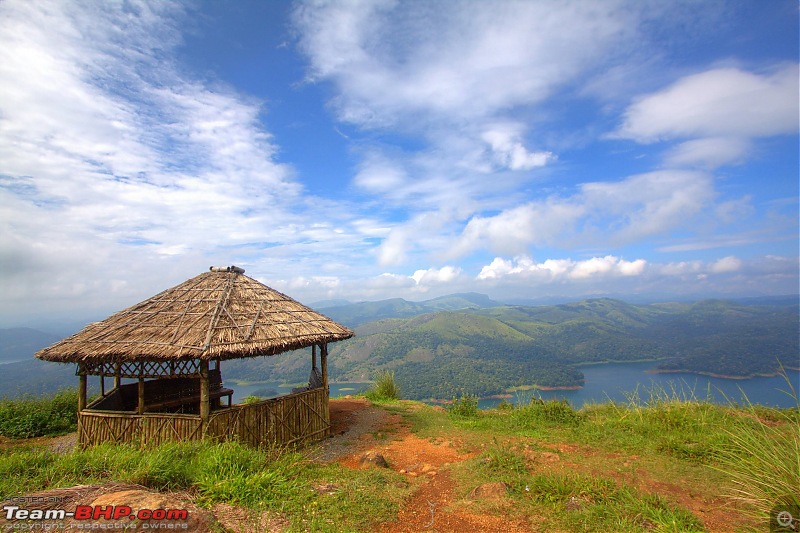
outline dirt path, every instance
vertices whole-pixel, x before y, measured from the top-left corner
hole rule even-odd
[[[432,441],[420,438],[413,433],[400,415],[391,414],[383,409],[371,406],[369,401],[362,399],[331,400],[332,438],[320,445],[313,455],[320,461],[337,461],[348,468],[362,468],[362,458],[367,454],[379,454],[384,457],[390,468],[405,476],[417,485],[417,489],[401,508],[398,516],[394,521],[378,525],[376,531],[383,533],[418,532],[424,531],[439,532],[528,532],[532,529],[527,524],[510,521],[501,517],[470,512],[468,505],[461,505],[464,495],[458,493],[455,484],[448,471],[449,465],[475,457],[472,453],[458,450],[453,442],[440,439]]]

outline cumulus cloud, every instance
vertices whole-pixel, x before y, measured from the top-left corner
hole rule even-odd
[[[581,297],[591,294],[629,295],[642,292],[660,296],[668,300],[680,295],[691,295],[701,291],[706,294],[741,296],[758,287],[762,294],[789,294],[796,288],[798,259],[782,256],[763,256],[745,260],[730,256],[706,261],[700,260],[655,262],[639,259],[629,261],[614,255],[577,260],[570,258],[553,258],[538,262],[526,255],[511,258],[497,257],[482,268],[475,279],[480,286],[511,298],[533,289],[535,294],[570,294]]]
[[[448,266],[440,268],[430,268],[426,270],[417,270],[411,277],[415,281],[417,285],[432,285],[441,283],[446,284],[455,280],[461,273],[460,267]]]
[[[716,273],[725,273],[738,271],[742,266],[742,261],[734,256],[727,256],[716,261],[710,265],[710,271]]]
[[[625,276],[638,276],[642,274],[647,266],[647,261],[640,259],[629,261],[610,255],[603,257],[595,257],[585,260],[575,261],[571,259],[549,259],[538,264],[530,256],[519,256],[512,259],[495,258],[490,264],[483,267],[477,277],[478,280],[497,280],[509,277],[535,279],[544,282],[549,282],[566,279],[571,280],[601,279],[606,277]]]

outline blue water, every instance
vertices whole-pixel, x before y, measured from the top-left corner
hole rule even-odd
[[[639,363],[615,363],[579,366],[585,377],[584,388],[572,391],[523,391],[506,400],[515,403],[527,403],[533,394],[544,399],[566,399],[576,409],[587,403],[599,403],[609,401],[626,402],[634,393],[643,401],[649,399],[649,390],[664,391],[670,395],[686,399],[709,400],[716,403],[749,403],[779,407],[797,407],[796,399],[784,391],[792,390],[784,377],[759,377],[743,380],[724,379],[688,373],[653,374],[646,371],[657,368],[657,362]],[[787,376],[796,392],[800,393],[800,371],[787,371]],[[479,401],[479,408],[490,408],[500,403],[500,399],[485,399]]]
[[[614,363],[578,366],[585,376],[584,388],[572,391],[523,391],[513,394],[507,401],[514,403],[528,403],[533,395],[545,399],[566,399],[576,410],[587,403],[599,403],[609,401],[626,402],[632,394],[637,394],[642,401],[649,399],[648,390],[666,391],[669,395],[687,399],[708,400],[718,403],[749,403],[779,407],[797,407],[797,400],[785,392],[791,389],[783,377],[760,377],[743,380],[735,380],[711,377],[688,373],[654,374],[646,372],[656,368],[657,362],[640,363]],[[272,397],[291,392],[291,387],[282,387],[277,383],[262,383],[242,386],[226,381],[225,386],[234,389],[233,403],[240,402],[243,398],[265,388],[273,393],[267,396]],[[331,383],[330,394],[332,398],[366,391],[369,383]],[[796,392],[800,393],[800,371],[787,371],[787,376]],[[480,399],[478,406],[483,409],[495,407],[501,399]]]
[[[244,397],[252,395],[258,392],[271,392],[271,394],[264,395],[264,397],[273,397],[287,394],[291,392],[292,386],[282,386],[277,382],[269,382],[247,385],[238,385],[232,382],[225,382],[223,386],[235,390],[232,399],[232,403],[239,403]],[[365,391],[369,387],[370,383],[331,383],[329,387],[330,389],[330,397],[334,398],[341,396],[358,394]]]

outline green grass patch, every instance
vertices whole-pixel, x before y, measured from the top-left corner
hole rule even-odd
[[[382,371],[376,378],[374,383],[365,393],[366,397],[372,401],[377,402],[388,402],[400,399],[400,390],[395,380],[394,372]]]
[[[0,435],[11,438],[29,438],[48,435],[58,435],[76,430],[77,420],[77,391],[73,389],[64,389],[51,396],[35,397],[29,396],[16,399],[0,399]]]
[[[371,528],[375,523],[390,520],[396,515],[399,504],[410,489],[400,475],[388,470],[351,470],[335,465],[323,465],[312,462],[300,453],[286,450],[259,450],[236,443],[173,442],[146,451],[124,445],[101,445],[61,455],[42,448],[15,448],[0,450],[0,499],[46,489],[114,481],[140,484],[158,491],[188,491],[201,507],[223,502],[261,511],[267,510],[279,513],[290,521],[292,531],[357,531]]]

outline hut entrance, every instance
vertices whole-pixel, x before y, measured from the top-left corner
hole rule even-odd
[[[212,267],[210,271],[97,323],[91,324],[78,333],[35,354],[39,359],[77,363],[79,380],[79,443],[86,445],[109,441],[138,443],[143,446],[170,440],[210,438],[221,440],[236,439],[256,446],[273,443],[284,444],[326,436],[330,426],[328,402],[327,343],[352,337],[353,332],[282,294],[244,275],[244,270],[237,267]],[[289,395],[244,405],[232,405],[233,390],[222,385],[221,360],[273,355],[310,346],[312,350],[311,378],[307,387],[296,389]],[[87,406],[87,376],[101,376],[101,396]],[[113,376],[114,387],[106,393],[105,379]]]

